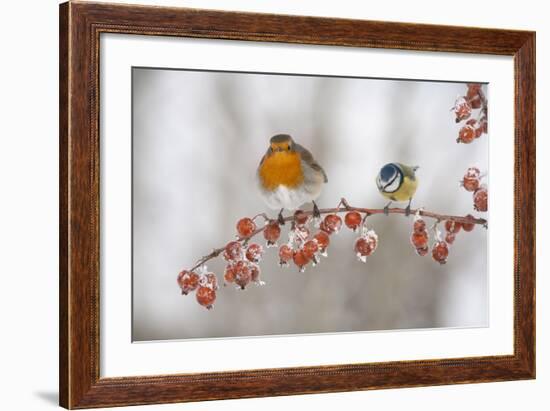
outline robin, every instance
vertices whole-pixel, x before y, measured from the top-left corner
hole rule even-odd
[[[324,184],[328,181],[326,173],[307,149],[294,141],[290,135],[284,134],[278,134],[270,138],[270,146],[260,162],[257,172],[257,177],[262,197],[271,209],[279,210],[279,223],[284,224],[282,213],[284,209],[294,210],[307,202],[313,202],[314,216],[318,217],[320,213],[315,201],[321,193]]]
[[[384,208],[384,213],[387,215],[389,211],[389,207],[393,201],[400,202],[409,201],[405,211],[406,216],[410,215],[410,206],[414,195],[418,186],[418,180],[416,176],[416,172],[419,166],[409,166],[399,163],[388,163],[381,168],[377,177],[376,182],[379,192],[390,201]]]

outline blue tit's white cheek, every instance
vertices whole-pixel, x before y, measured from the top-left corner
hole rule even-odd
[[[391,193],[397,191],[400,186],[400,179],[398,178],[394,178],[392,182],[392,183],[385,187],[384,191],[388,193]]]

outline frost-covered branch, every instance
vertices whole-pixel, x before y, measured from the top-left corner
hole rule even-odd
[[[259,263],[264,252],[263,246],[251,241],[262,233],[268,247],[277,247],[281,266],[288,266],[292,261],[302,273],[310,262],[313,266],[320,262],[320,256],[325,256],[332,234],[336,233],[345,225],[350,229],[360,233],[354,244],[354,251],[359,260],[364,262],[377,249],[378,237],[374,230],[366,225],[373,215],[407,215],[406,208],[391,208],[387,209],[356,207],[352,206],[343,198],[337,207],[320,209],[317,217],[313,211],[298,210],[292,215],[276,219],[271,219],[263,213],[251,218],[242,218],[236,223],[237,235],[235,239],[199,259],[193,267],[178,274],[178,283],[183,294],[197,290],[197,302],[210,309],[215,299],[218,283],[216,275],[205,268],[207,262],[221,255],[227,263],[224,275],[224,284],[235,283],[238,287],[243,289],[251,283],[261,284]],[[433,233],[432,258],[443,265],[448,255],[448,245],[453,244],[456,234],[461,230],[470,231],[477,225],[487,226],[487,220],[470,215],[462,216],[437,213],[420,208],[409,210],[414,219],[410,240],[418,255],[425,256],[429,251],[429,234],[424,218],[434,219],[434,223],[431,227]],[[278,246],[281,235],[281,224],[290,224],[288,241]],[[444,240],[438,228],[438,223],[444,223],[447,234]],[[257,220],[263,220],[263,224],[258,225]],[[310,228],[316,230],[315,234],[311,233]],[[345,214],[343,221],[339,214]]]

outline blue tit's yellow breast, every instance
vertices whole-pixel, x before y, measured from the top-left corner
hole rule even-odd
[[[301,185],[304,180],[301,164],[301,157],[297,152],[291,151],[285,151],[281,152],[275,152],[266,156],[259,169],[259,175],[262,186],[269,191],[275,190],[278,186],[283,185],[289,188],[295,188]]]

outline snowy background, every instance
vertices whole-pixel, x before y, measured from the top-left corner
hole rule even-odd
[[[411,225],[403,216],[373,216],[369,222],[379,235],[379,248],[366,264],[358,262],[352,251],[355,234],[344,228],[340,234],[331,237],[330,255],[317,266],[298,274],[296,267],[279,268],[275,249],[269,248],[261,265],[265,287],[250,286],[244,291],[221,286],[214,308],[209,311],[198,305],[193,295],[181,296],[176,281],[177,272],[234,237],[236,220],[268,210],[255,189],[255,170],[272,134],[290,133],[296,141],[310,149],[330,178],[317,202],[322,207],[335,207],[343,195],[353,206],[384,207],[385,201],[377,191],[374,179],[381,166],[393,160],[421,167],[417,173],[420,184],[412,207],[423,206],[432,211],[460,215],[472,213],[472,197],[458,183],[468,166],[476,165],[483,171],[488,169],[488,135],[468,145],[455,143],[460,126],[455,124],[453,113],[449,111],[457,96],[465,93],[465,84],[455,83],[206,72],[133,68],[133,337],[135,341],[174,339],[448,327],[486,327],[488,318],[487,279],[487,232],[477,226],[472,233],[460,233],[450,251],[448,264],[441,266],[428,257],[418,257],[409,241]],[[223,261],[220,257],[207,265],[223,283]]]

